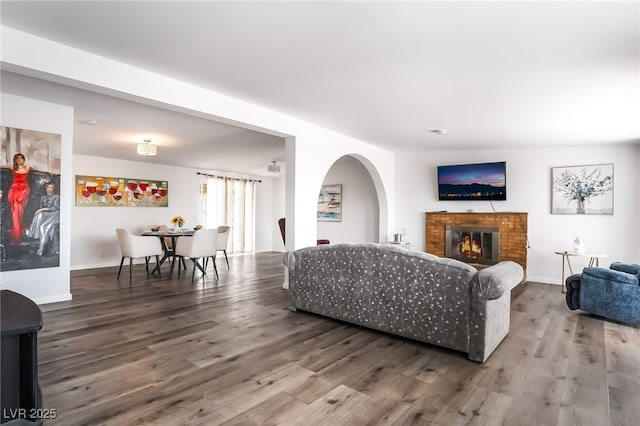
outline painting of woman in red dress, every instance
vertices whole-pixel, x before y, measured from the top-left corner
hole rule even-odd
[[[32,168],[25,164],[25,156],[20,153],[16,153],[13,157],[13,181],[8,192],[8,200],[11,210],[12,224],[12,228],[10,232],[10,237],[14,244],[19,244],[22,240],[26,227],[24,218],[26,206],[29,198],[30,190],[28,179],[29,172]]]
[[[0,228],[0,274],[9,271],[56,267],[60,267],[60,231],[59,216],[54,217],[46,230],[41,226],[31,229],[29,225],[35,221],[37,225],[43,225],[45,217],[43,211],[42,199],[50,196],[51,188],[60,188],[61,142],[61,135],[34,130],[0,126],[0,189],[3,193],[0,202],[1,213]],[[65,206],[61,202],[57,206]],[[47,231],[44,236],[41,231]],[[58,209],[55,215],[59,215]]]

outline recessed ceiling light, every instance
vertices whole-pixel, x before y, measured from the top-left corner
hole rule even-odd
[[[85,124],[92,125],[96,125],[98,124],[97,120],[93,119],[88,119],[84,121]]]
[[[439,135],[443,135],[447,134],[448,130],[446,129],[434,129],[429,131],[432,133],[434,133]]]

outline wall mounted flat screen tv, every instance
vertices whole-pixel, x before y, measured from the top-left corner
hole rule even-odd
[[[438,166],[437,168],[439,201],[449,200],[506,200],[506,162],[493,162],[491,163],[482,163]]]

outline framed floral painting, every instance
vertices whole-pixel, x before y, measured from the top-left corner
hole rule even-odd
[[[552,168],[552,195],[551,214],[600,214],[609,215],[613,214],[613,173],[614,169],[613,164],[598,164],[592,165],[560,167]]]

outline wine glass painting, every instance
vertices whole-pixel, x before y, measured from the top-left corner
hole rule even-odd
[[[76,175],[75,179],[76,187],[76,206],[85,207],[168,207],[169,198],[168,181],[130,178]]]

